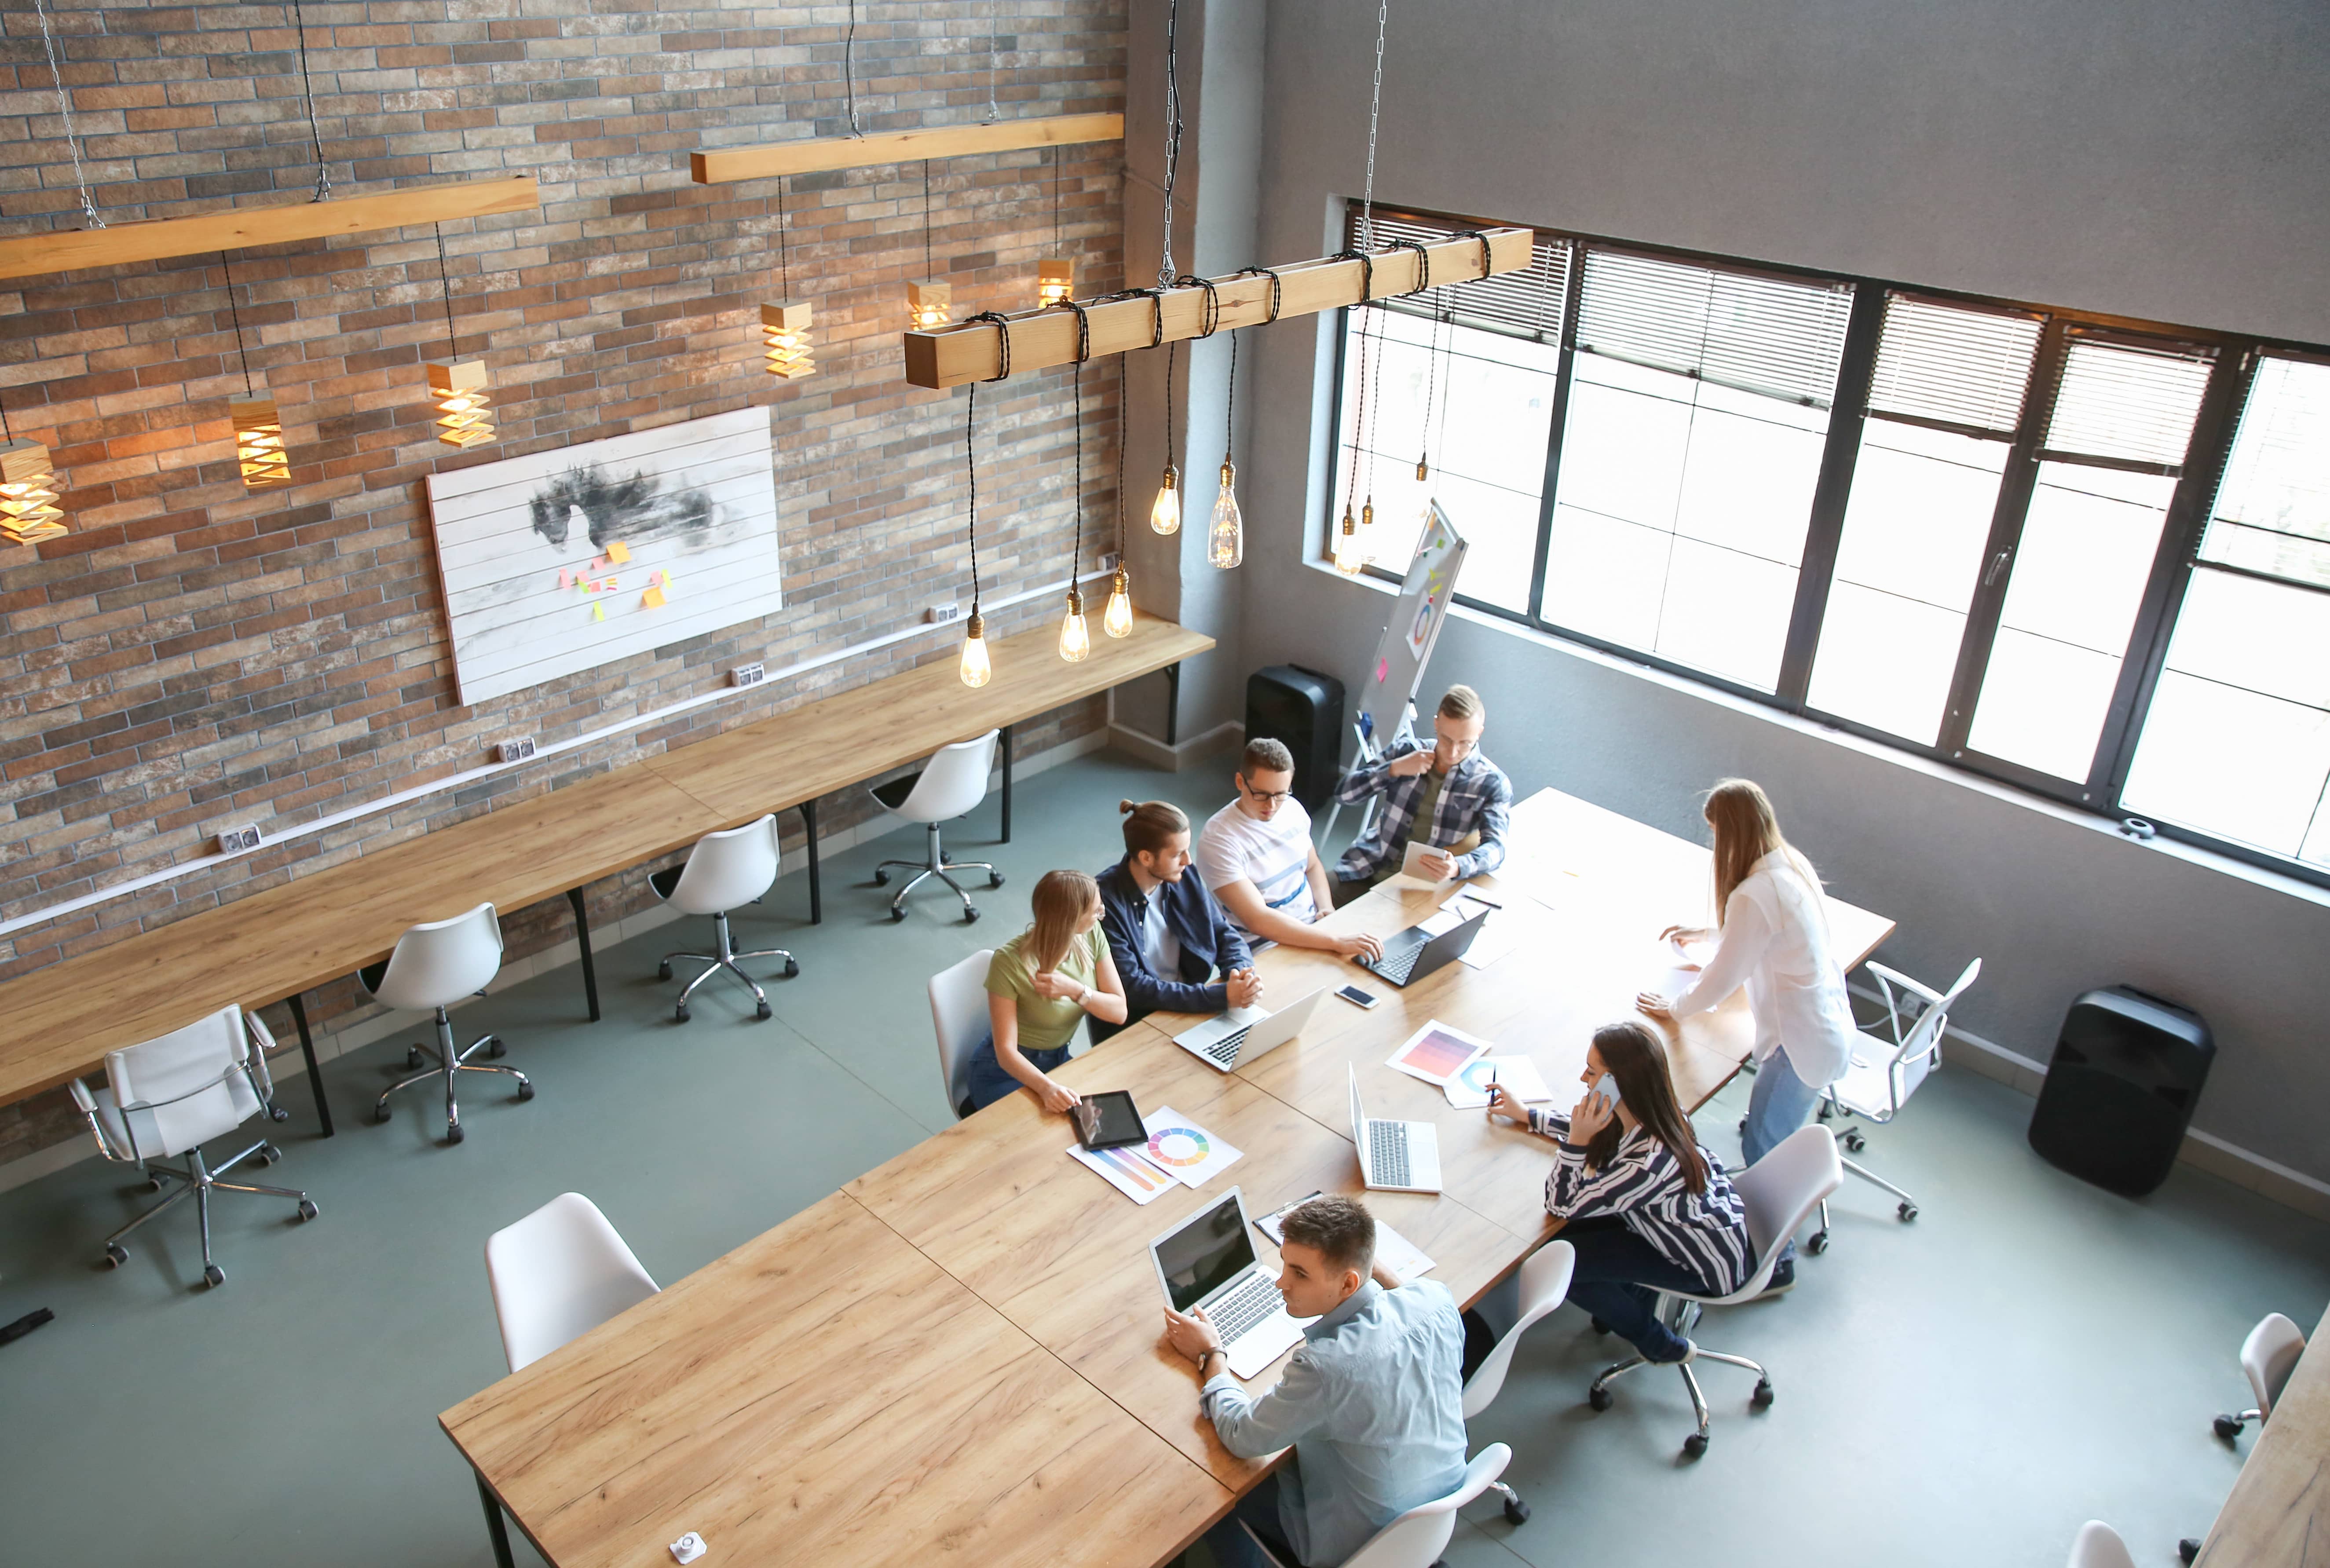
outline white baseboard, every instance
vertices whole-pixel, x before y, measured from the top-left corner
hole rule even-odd
[[[1111,723],[1107,733],[1108,743],[1151,767],[1177,772],[1244,739],[1243,722],[1227,721],[1197,736],[1170,745],[1142,732]]]

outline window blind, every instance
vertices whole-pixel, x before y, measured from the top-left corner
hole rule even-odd
[[[1942,305],[1890,292],[1868,401],[1869,412],[1937,422],[2011,439],[2018,427],[2041,327],[2039,319]]]
[[[2267,355],[2259,362],[2201,553],[2202,560],[2259,571],[2309,587],[2330,588],[2330,364]]]
[[[2214,355],[2209,351],[2182,347],[2154,347],[2084,338],[2072,342],[2043,443],[2050,454],[2086,456],[2155,464],[2180,473]]]
[[[1435,288],[1433,292],[1382,301],[1386,307],[1422,315],[1431,315],[1435,296],[1440,297],[1459,324],[1523,334],[1547,343],[1558,342],[1572,251],[1570,241],[1539,235],[1535,241],[1530,265],[1522,269]],[[1399,240],[1434,244],[1466,231],[1468,225],[1405,214],[1392,215],[1378,211],[1373,221],[1378,248]],[[1352,212],[1350,243],[1357,245],[1357,209]]]
[[[1825,409],[1833,398],[1852,298],[1850,284],[1801,282],[1662,260],[1595,247],[1587,250],[1576,344],[1580,350]]]

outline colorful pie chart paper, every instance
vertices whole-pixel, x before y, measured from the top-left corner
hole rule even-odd
[[[1242,1152],[1168,1106],[1143,1116],[1143,1125],[1150,1137],[1140,1151],[1146,1162],[1168,1173],[1190,1188],[1201,1187],[1209,1178],[1242,1157]]]

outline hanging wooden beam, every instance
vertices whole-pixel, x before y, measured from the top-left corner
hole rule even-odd
[[[702,150],[690,154],[693,181],[704,184],[1048,146],[1122,139],[1124,116],[1114,112],[1012,119],[848,137],[794,140],[757,146]]]
[[[1379,299],[1415,291],[1423,280],[1415,250],[1378,250],[1365,266],[1357,260],[1321,259],[1275,268],[1281,281],[1279,319],[1313,314],[1361,302],[1363,281],[1370,285],[1364,298]],[[1001,369],[1001,334],[1005,329],[991,322],[970,321],[944,328],[903,335],[907,381],[914,385],[939,391],[996,377]],[[1426,243],[1430,285],[1436,287],[1524,269],[1532,260],[1534,231],[1504,226],[1485,231],[1487,267],[1482,267],[1482,243],[1469,236]],[[1014,373],[1074,362],[1079,337],[1075,312],[1056,307],[1010,316],[1010,367]],[[1099,357],[1151,346],[1155,307],[1147,297],[1087,305],[1090,356]],[[1271,320],[1269,279],[1247,274],[1214,279],[1218,331]],[[1162,296],[1163,342],[1200,336],[1206,291],[1192,286],[1168,289]]]
[[[67,272],[90,268],[420,225],[435,222],[535,209],[540,205],[535,176],[524,175],[507,179],[464,182],[281,205],[240,207],[187,217],[122,222],[99,230],[59,231],[0,239],[0,279]]]

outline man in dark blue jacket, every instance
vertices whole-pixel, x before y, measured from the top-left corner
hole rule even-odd
[[[1186,815],[1168,802],[1122,803],[1125,855],[1121,862],[1096,874],[1103,908],[1102,924],[1129,1003],[1128,1025],[1152,1011],[1210,1014],[1256,1004],[1263,989],[1246,941],[1197,875],[1189,872],[1190,827]],[[1094,1018],[1087,1023],[1095,1045],[1120,1029]]]

